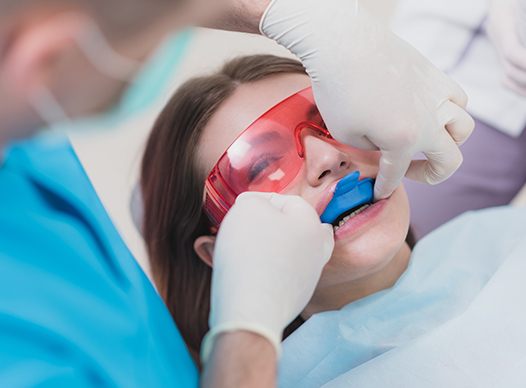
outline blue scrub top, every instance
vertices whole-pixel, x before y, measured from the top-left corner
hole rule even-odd
[[[0,168],[0,385],[4,387],[32,386],[69,387],[99,386],[120,387],[198,387],[198,372],[166,307],[120,237],[103,207],[67,139],[54,137],[32,141],[13,147],[6,156],[5,162]]]

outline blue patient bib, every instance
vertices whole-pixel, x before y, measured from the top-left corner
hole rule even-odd
[[[198,372],[165,305],[123,242],[103,207],[68,141],[57,137],[31,141],[12,148],[0,170],[0,387],[48,386],[53,387],[198,387]]]

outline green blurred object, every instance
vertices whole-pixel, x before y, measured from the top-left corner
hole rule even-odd
[[[190,30],[186,30],[170,38],[161,45],[154,56],[152,57],[125,94],[120,103],[115,110],[114,114],[131,114],[146,108],[150,106],[157,99],[164,89],[168,86],[170,81],[183,58],[191,38],[191,34]]]
[[[192,31],[188,29],[168,37],[159,47],[153,55],[147,62],[126,91],[118,103],[108,110],[97,115],[76,119],[72,121],[58,123],[51,128],[54,130],[65,131],[69,133],[82,130],[105,130],[114,126],[121,121],[146,110],[156,103],[170,85],[172,79],[184,57],[192,37]]]

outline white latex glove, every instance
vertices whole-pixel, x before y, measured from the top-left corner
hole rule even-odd
[[[341,142],[367,149],[380,149],[382,153],[379,172],[375,186],[375,198],[385,198],[391,194],[404,176],[431,184],[436,184],[448,178],[461,165],[462,157],[458,145],[465,141],[474,128],[474,120],[464,111],[468,98],[458,85],[435,67],[417,51],[372,17],[357,0],[273,0],[262,18],[260,28],[263,34],[284,46],[301,59],[312,80],[315,97],[321,113],[332,135]],[[417,152],[424,152],[428,161],[411,161]]]
[[[332,225],[321,224],[317,211],[300,197],[265,193],[246,193],[239,196],[220,226],[214,252],[210,325],[210,331],[205,338],[202,348],[202,359],[206,362],[210,353],[214,339],[219,333],[242,330],[253,332],[265,337],[273,344],[279,354],[282,335],[284,328],[299,315],[311,298],[324,266],[332,254],[334,243]]]
[[[526,0],[491,0],[490,4],[487,28],[488,35],[499,53],[503,67],[503,81],[506,86],[517,93],[526,96]]]

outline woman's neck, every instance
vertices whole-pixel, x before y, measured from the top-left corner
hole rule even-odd
[[[352,302],[382,290],[393,286],[406,269],[411,255],[411,251],[408,245],[404,243],[404,245],[390,262],[380,270],[372,274],[344,283],[318,290],[307,307],[301,315],[305,319],[310,318],[313,314],[324,311],[337,310]]]

